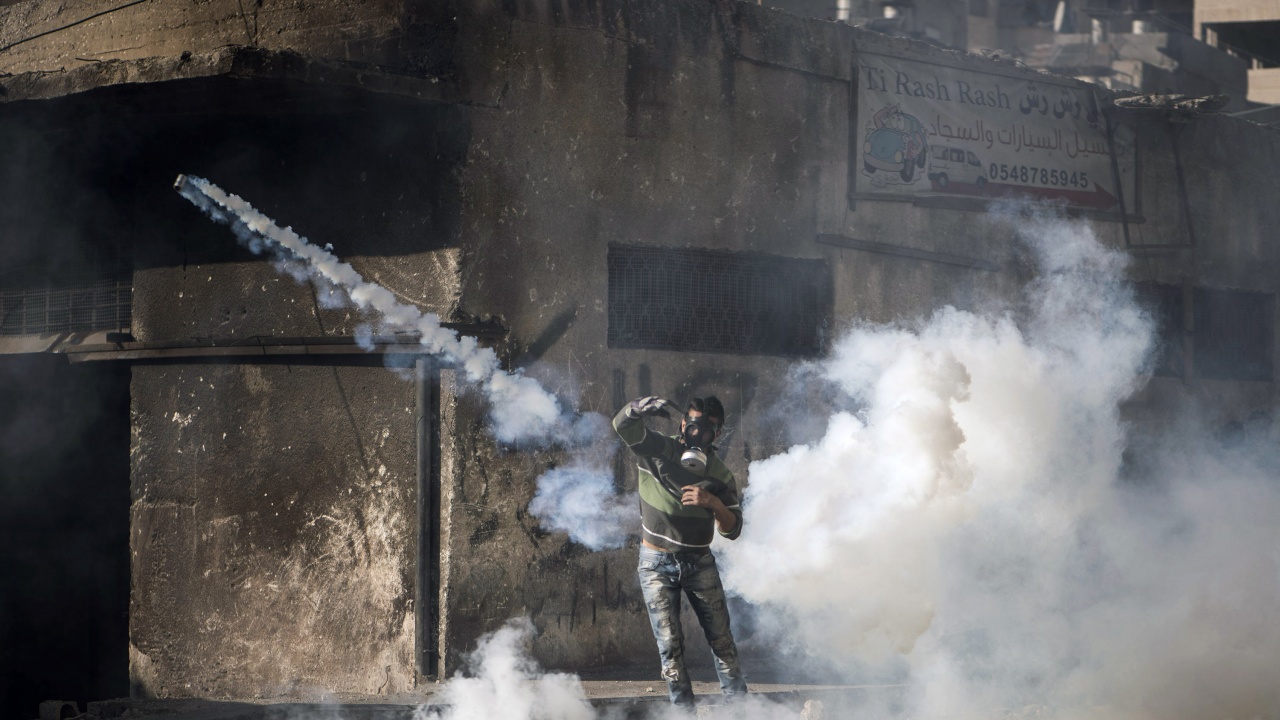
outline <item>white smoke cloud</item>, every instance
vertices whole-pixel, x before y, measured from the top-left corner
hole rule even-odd
[[[438,717],[442,720],[591,720],[597,715],[587,699],[579,677],[568,674],[543,672],[531,658],[526,648],[533,634],[533,625],[527,618],[512,619],[501,629],[481,639],[477,648],[469,657],[470,673],[452,677],[436,696],[435,702],[445,707]],[[427,708],[419,708],[414,720],[426,720],[437,716]]]
[[[648,720],[692,720],[696,717],[731,720],[816,720],[823,717],[845,717],[839,712],[820,713],[821,703],[810,702],[808,713],[804,714],[799,702],[784,705],[762,696],[748,696],[723,706],[705,706],[696,712],[664,703],[652,703],[642,711],[619,704],[601,709],[591,706],[581,679],[577,675],[544,671],[531,657],[528,650],[535,632],[533,624],[527,617],[509,620],[503,628],[480,639],[477,649],[468,657],[466,670],[449,679],[433,698],[432,705],[418,707],[413,720],[605,720],[642,717]]]
[[[1086,225],[1033,215],[1017,218],[1041,274],[1026,290],[1025,311],[988,317],[947,308],[912,326],[859,326],[817,368],[858,412],[834,412],[822,438],[750,465],[745,507],[747,533],[723,547],[726,587],[762,607],[756,621],[775,611],[790,641],[830,666],[883,668],[905,663],[923,695],[910,712],[924,716],[999,714],[1143,718],[1280,717],[1280,548],[1274,527],[1280,504],[1275,451],[1225,453],[1195,427],[1149,443],[1155,471],[1145,482],[1121,476],[1127,432],[1119,407],[1143,384],[1154,332],[1124,278],[1126,257],[1099,244]]]
[[[529,506],[530,513],[542,519],[542,524],[546,529],[566,532],[571,539],[593,550],[623,547],[628,537],[639,533],[638,501],[635,494],[618,495],[611,482],[602,482],[609,478],[609,469],[595,464],[558,468],[548,471],[539,479],[537,491]]]
[[[621,547],[636,524],[635,503],[615,497],[609,462],[616,449],[607,419],[597,413],[574,413],[562,406],[557,397],[521,371],[504,372],[494,351],[441,326],[439,317],[398,301],[390,290],[367,280],[331,252],[332,246],[319,247],[288,228],[282,228],[246,201],[201,178],[181,175],[175,185],[180,194],[217,221],[229,225],[243,244],[256,253],[276,252],[275,268],[301,282],[311,280],[317,284],[318,303],[323,307],[335,307],[340,301],[339,291],[359,308],[376,313],[380,328],[418,333],[424,352],[438,356],[463,371],[466,379],[482,388],[490,404],[491,430],[496,438],[505,443],[562,444],[575,452],[570,464],[540,477],[532,511],[548,529],[567,531],[573,539],[595,549]],[[375,327],[363,322],[355,328],[354,341],[368,351],[375,348]]]

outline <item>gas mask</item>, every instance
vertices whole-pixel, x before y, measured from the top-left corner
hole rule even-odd
[[[708,453],[712,452],[712,444],[719,426],[704,414],[694,418],[686,417],[683,430],[682,441],[686,448],[680,459],[680,464],[687,469],[694,472],[702,472],[706,467],[708,460]]]

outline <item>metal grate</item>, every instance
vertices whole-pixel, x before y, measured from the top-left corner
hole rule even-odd
[[[19,335],[123,329],[130,327],[132,287],[131,280],[118,277],[77,276],[66,278],[59,278],[58,282],[12,288],[0,286],[0,335]]]
[[[1196,288],[1193,295],[1194,330],[1193,372],[1197,378],[1243,381],[1272,381],[1272,348],[1274,333],[1274,294],[1203,288]]]
[[[815,355],[821,351],[829,320],[832,294],[830,270],[824,261],[725,252],[611,245],[608,255],[609,305],[608,347],[733,353],[740,354]]]

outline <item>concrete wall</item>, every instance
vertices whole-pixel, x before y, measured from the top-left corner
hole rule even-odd
[[[1234,22],[1255,22],[1275,20],[1280,17],[1280,4],[1272,0],[1197,0],[1194,7],[1194,18],[1196,35],[1200,34],[1201,25],[1207,23]]]
[[[109,7],[93,0],[74,0],[56,3],[31,0],[0,9],[0,46],[5,47],[2,68],[8,73],[68,71],[102,62],[197,54],[230,45],[296,51],[315,58],[371,63],[387,68],[433,74],[443,70],[431,64],[432,47],[449,42],[436,17],[436,3],[418,3],[401,0],[368,0],[358,3],[313,3],[302,0],[268,0],[246,3],[228,0],[194,3],[116,3]]]
[[[134,415],[132,541],[134,589],[131,607],[130,677],[136,695],[223,697],[315,696],[324,692],[395,693],[415,687],[413,592],[416,508],[414,385],[379,367],[345,367],[328,364],[192,364],[135,366],[132,409]]]
[[[1280,68],[1262,68],[1260,69],[1249,69],[1248,74],[1248,100],[1252,102],[1270,104],[1280,104]]]
[[[509,331],[501,353],[584,410],[610,414],[635,395],[715,393],[725,400],[736,433],[723,450],[733,472],[783,447],[776,406],[791,358],[609,348],[606,258],[610,244],[705,249],[821,260],[829,267],[833,292],[829,338],[851,322],[911,319],[947,303],[969,308],[1016,294],[1020,278],[1012,234],[971,203],[848,200],[851,66],[855,51],[868,51],[1032,78],[1034,73],[848,27],[723,0],[595,0],[591,2],[466,3],[451,9],[449,52],[433,56],[464,96],[456,106],[398,109],[362,94],[340,113],[327,98],[286,114],[263,102],[265,83],[166,85],[122,91],[138,114],[119,121],[118,134],[144,120],[148,145],[126,176],[139,176],[136,235],[151,250],[135,273],[135,333],[140,339],[351,334],[361,321],[345,310],[319,308],[313,290],[242,254],[207,255],[228,237],[182,204],[166,187],[178,171],[207,175],[317,240],[420,307],[460,318],[493,316]],[[413,383],[378,365],[308,362],[219,364],[199,362],[137,365],[133,385],[134,584],[132,669],[138,694],[247,696],[398,692],[413,686]],[[485,429],[484,408],[466,388],[446,379],[441,403],[442,641],[447,672],[478,637],[516,615],[529,615],[539,631],[533,649],[544,666],[582,670],[629,666],[657,678],[652,640],[633,576],[635,547],[595,554],[539,526],[526,510],[539,474],[565,459],[559,451],[499,447]],[[1217,116],[1174,123],[1157,113],[1135,121],[1141,150],[1139,204],[1129,197],[1131,244],[1178,245],[1194,229],[1194,248],[1135,251],[1134,278],[1277,291],[1270,229],[1280,219],[1266,195],[1280,151],[1275,131]],[[426,11],[415,5],[333,3],[310,3],[280,46],[345,61],[380,57],[373,50],[422,40],[396,19]],[[1240,396],[1224,412],[1271,402],[1272,383],[1153,382],[1145,403],[1179,395]],[[207,49],[230,38],[247,19],[214,2],[222,13],[205,31],[172,30]],[[212,86],[229,115],[201,121],[191,110]],[[49,68],[63,50],[30,42],[27,68]],[[6,39],[16,34],[18,13],[70,13],[34,2],[7,10]],[[166,53],[188,43],[157,29],[145,52]],[[1106,220],[1095,223],[1103,242],[1123,245],[1125,226]],[[361,39],[355,45],[326,34],[325,21]],[[1173,132],[1181,155],[1187,202],[1176,178]],[[862,250],[817,241],[820,234],[861,242]],[[147,23],[180,11],[145,4]],[[285,95],[315,100],[315,81]],[[177,120],[153,108],[187,108]],[[618,484],[634,488],[633,471],[623,471]],[[264,3],[274,13],[301,6]]]
[[[1280,219],[1280,209],[1266,199],[1274,182],[1274,165],[1280,154],[1280,131],[1220,115],[1203,116],[1187,122],[1173,121],[1156,114],[1138,122],[1143,167],[1141,201],[1145,223],[1129,225],[1133,259],[1130,272],[1135,281],[1270,293],[1280,292],[1276,271],[1280,258],[1275,249],[1273,228]],[[1136,421],[1158,428],[1169,410],[1194,402],[1211,426],[1272,416],[1277,399],[1275,382],[1232,382],[1195,377],[1190,379],[1155,377],[1127,410]],[[1179,158],[1185,188],[1178,188]],[[1279,357],[1280,347],[1272,347],[1272,358]],[[1156,243],[1175,247],[1143,248]],[[1186,327],[1188,333],[1197,332],[1194,326]]]

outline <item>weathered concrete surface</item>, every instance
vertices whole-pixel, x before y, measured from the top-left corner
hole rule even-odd
[[[133,412],[134,417],[132,541],[134,590],[131,608],[131,677],[138,695],[228,697],[264,694],[312,694],[323,691],[398,692],[414,687],[412,602],[416,514],[414,384],[379,368],[314,365],[186,364],[134,367]]]
[[[449,19],[442,3],[395,0],[366,0],[357,3],[268,0],[245,2],[229,0],[195,3],[120,2],[107,5],[93,0],[49,2],[33,0],[0,8],[0,70],[13,74],[28,72],[64,72],[93,63],[208,53],[226,46],[247,46],[273,50],[292,50],[316,58],[370,64],[423,76],[439,76],[449,71],[436,60],[450,45]]]
[[[350,90],[407,97],[422,101],[455,102],[459,99],[455,84],[434,76],[422,77],[389,72],[371,65],[304,56],[292,50],[280,51],[241,46],[225,46],[201,53],[184,51],[181,55],[108,60],[81,65],[68,70],[55,72],[32,70],[0,77],[0,102],[57,98],[84,91],[116,86],[222,77],[235,79],[303,83],[333,91]]]
[[[1280,69],[1274,68],[1261,68],[1257,69],[1250,69],[1248,73],[1248,83],[1249,91],[1248,100],[1255,103],[1280,104]]]

